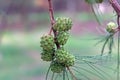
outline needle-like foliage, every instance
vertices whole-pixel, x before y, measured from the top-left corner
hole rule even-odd
[[[54,80],[94,80],[89,76],[92,76],[98,79],[99,80],[108,80],[112,79],[113,80],[110,74],[101,69],[101,67],[107,68],[106,67],[105,62],[106,56],[104,55],[105,49],[108,49],[108,53],[110,56],[113,50],[114,42],[114,35],[118,33],[118,46],[117,52],[118,50],[117,61],[117,80],[119,80],[119,69],[120,57],[119,59],[120,53],[119,49],[120,31],[119,19],[120,15],[120,6],[117,1],[118,0],[109,0],[110,3],[114,10],[116,11],[117,15],[117,26],[112,22],[108,23],[107,26],[106,30],[108,34],[107,36],[98,42],[99,43],[104,42],[101,51],[101,55],[97,56],[84,56],[82,57],[77,55],[76,57],[72,54],[65,50],[64,46],[66,43],[69,37],[69,33],[68,33],[72,26],[72,20],[69,18],[64,17],[60,17],[55,20],[54,17],[53,9],[52,4],[52,0],[48,0],[49,8],[50,19],[51,23],[51,27],[50,31],[46,37],[43,36],[40,43],[41,43],[41,47],[42,47],[45,53],[44,53],[45,55],[41,58],[45,61],[51,61],[49,68],[46,74],[46,80],[48,80],[48,77],[52,77],[49,79]],[[96,10],[94,6],[92,5],[104,3],[102,2],[105,0],[84,0],[90,5],[91,5],[93,13],[94,13],[97,21],[101,24],[100,20],[98,17],[99,13],[94,10]],[[51,56],[46,55],[50,53],[50,50],[52,54],[49,55]],[[49,39],[49,35],[51,37],[52,35],[52,40],[50,37]],[[105,64],[103,64],[103,63],[101,63],[102,60]],[[110,68],[108,68],[111,70],[114,70]],[[52,74],[49,73],[52,72]],[[52,33],[53,31],[53,35]],[[46,51],[48,52],[45,52]]]

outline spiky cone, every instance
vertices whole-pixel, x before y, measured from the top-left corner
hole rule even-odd
[[[68,52],[62,48],[61,50],[61,48],[59,49],[55,52],[55,57],[57,62],[61,63],[65,63],[67,60],[69,53],[70,52]]]
[[[44,61],[52,61],[54,57],[54,50],[48,50],[50,51],[43,50],[43,52],[41,54],[41,59]]]
[[[89,4],[101,3],[104,1],[102,0],[85,0],[85,2],[87,2]]]
[[[61,64],[55,61],[54,60],[50,66],[52,72],[55,73],[61,73],[64,69],[65,67]]]
[[[69,33],[66,31],[67,32],[61,31],[63,32],[59,32],[57,36],[57,42],[61,45],[65,45],[69,37]]]
[[[116,28],[116,24],[114,22],[110,22],[107,24],[106,31],[110,33],[114,33]]]
[[[59,17],[55,19],[57,20],[56,21],[53,28],[57,31],[67,31],[71,29],[72,25],[72,20],[69,18],[63,17]]]
[[[40,45],[43,49],[49,51],[47,50],[51,50],[55,47],[54,38],[52,35],[43,35],[41,38]]]
[[[63,64],[67,67],[72,66],[75,64],[75,56],[74,56],[71,54],[69,54],[67,58],[67,61]]]

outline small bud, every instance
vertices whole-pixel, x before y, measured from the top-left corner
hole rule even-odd
[[[114,22],[110,22],[108,23],[106,28],[107,32],[112,33],[116,32],[115,31],[116,25]]]

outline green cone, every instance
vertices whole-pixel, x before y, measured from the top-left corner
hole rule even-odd
[[[57,36],[57,40],[60,45],[65,45],[69,37],[69,33],[67,32],[61,31],[63,32],[59,32]]]
[[[61,66],[63,65],[55,61],[51,64],[51,71],[55,73],[61,73],[63,71],[64,67],[65,66]]]
[[[53,28],[57,31],[67,31],[71,29],[72,25],[72,20],[69,18],[63,17],[60,17],[56,18],[56,23],[55,23]]]
[[[55,45],[54,44],[54,37],[51,35],[45,35],[41,37],[40,45],[43,49],[48,51],[49,50],[53,49]]]
[[[52,61],[54,56],[53,57],[54,51],[55,50],[48,50],[50,51],[43,50],[43,52],[41,54],[41,59],[44,61]]]
[[[63,63],[67,61],[67,56],[68,58],[69,53],[63,49],[58,49],[55,53],[56,61],[60,63]]]
[[[75,62],[75,56],[74,56],[71,54],[69,54],[67,58],[67,60],[64,64],[66,65],[64,66],[70,67],[68,66],[73,66]]]

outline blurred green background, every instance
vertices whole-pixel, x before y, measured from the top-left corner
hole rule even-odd
[[[0,47],[0,80],[45,80],[45,75],[49,65],[49,61],[48,63],[41,60],[40,52],[41,53],[42,52],[40,46],[40,38],[43,34],[47,34],[48,33],[51,26],[50,23],[48,9],[48,5],[47,0],[0,0],[0,42],[1,40]],[[73,21],[73,26],[71,31],[70,32],[70,37],[66,45],[65,44],[65,48],[73,54],[77,56],[91,56],[100,55],[100,53],[102,45],[99,45],[95,46],[99,39],[100,40],[102,35],[106,35],[107,34],[105,30],[106,24],[106,23],[110,21],[114,21],[115,19],[114,13],[112,12],[113,10],[109,5],[109,4],[106,0],[103,4],[99,5],[93,5],[96,15],[100,21],[101,25],[96,21],[96,18],[91,9],[90,5],[86,4],[83,0],[53,0],[54,11],[54,16],[56,17],[60,16],[71,17]],[[113,75],[113,79],[115,77],[114,73],[112,70],[108,70],[105,68],[100,68],[107,71],[109,71],[110,75]],[[109,65],[115,69],[117,65]],[[84,73],[88,76],[89,74]],[[113,59],[116,57],[113,54],[114,58]],[[106,52],[109,50],[105,50]],[[116,54],[116,50],[114,50],[115,52]]]

